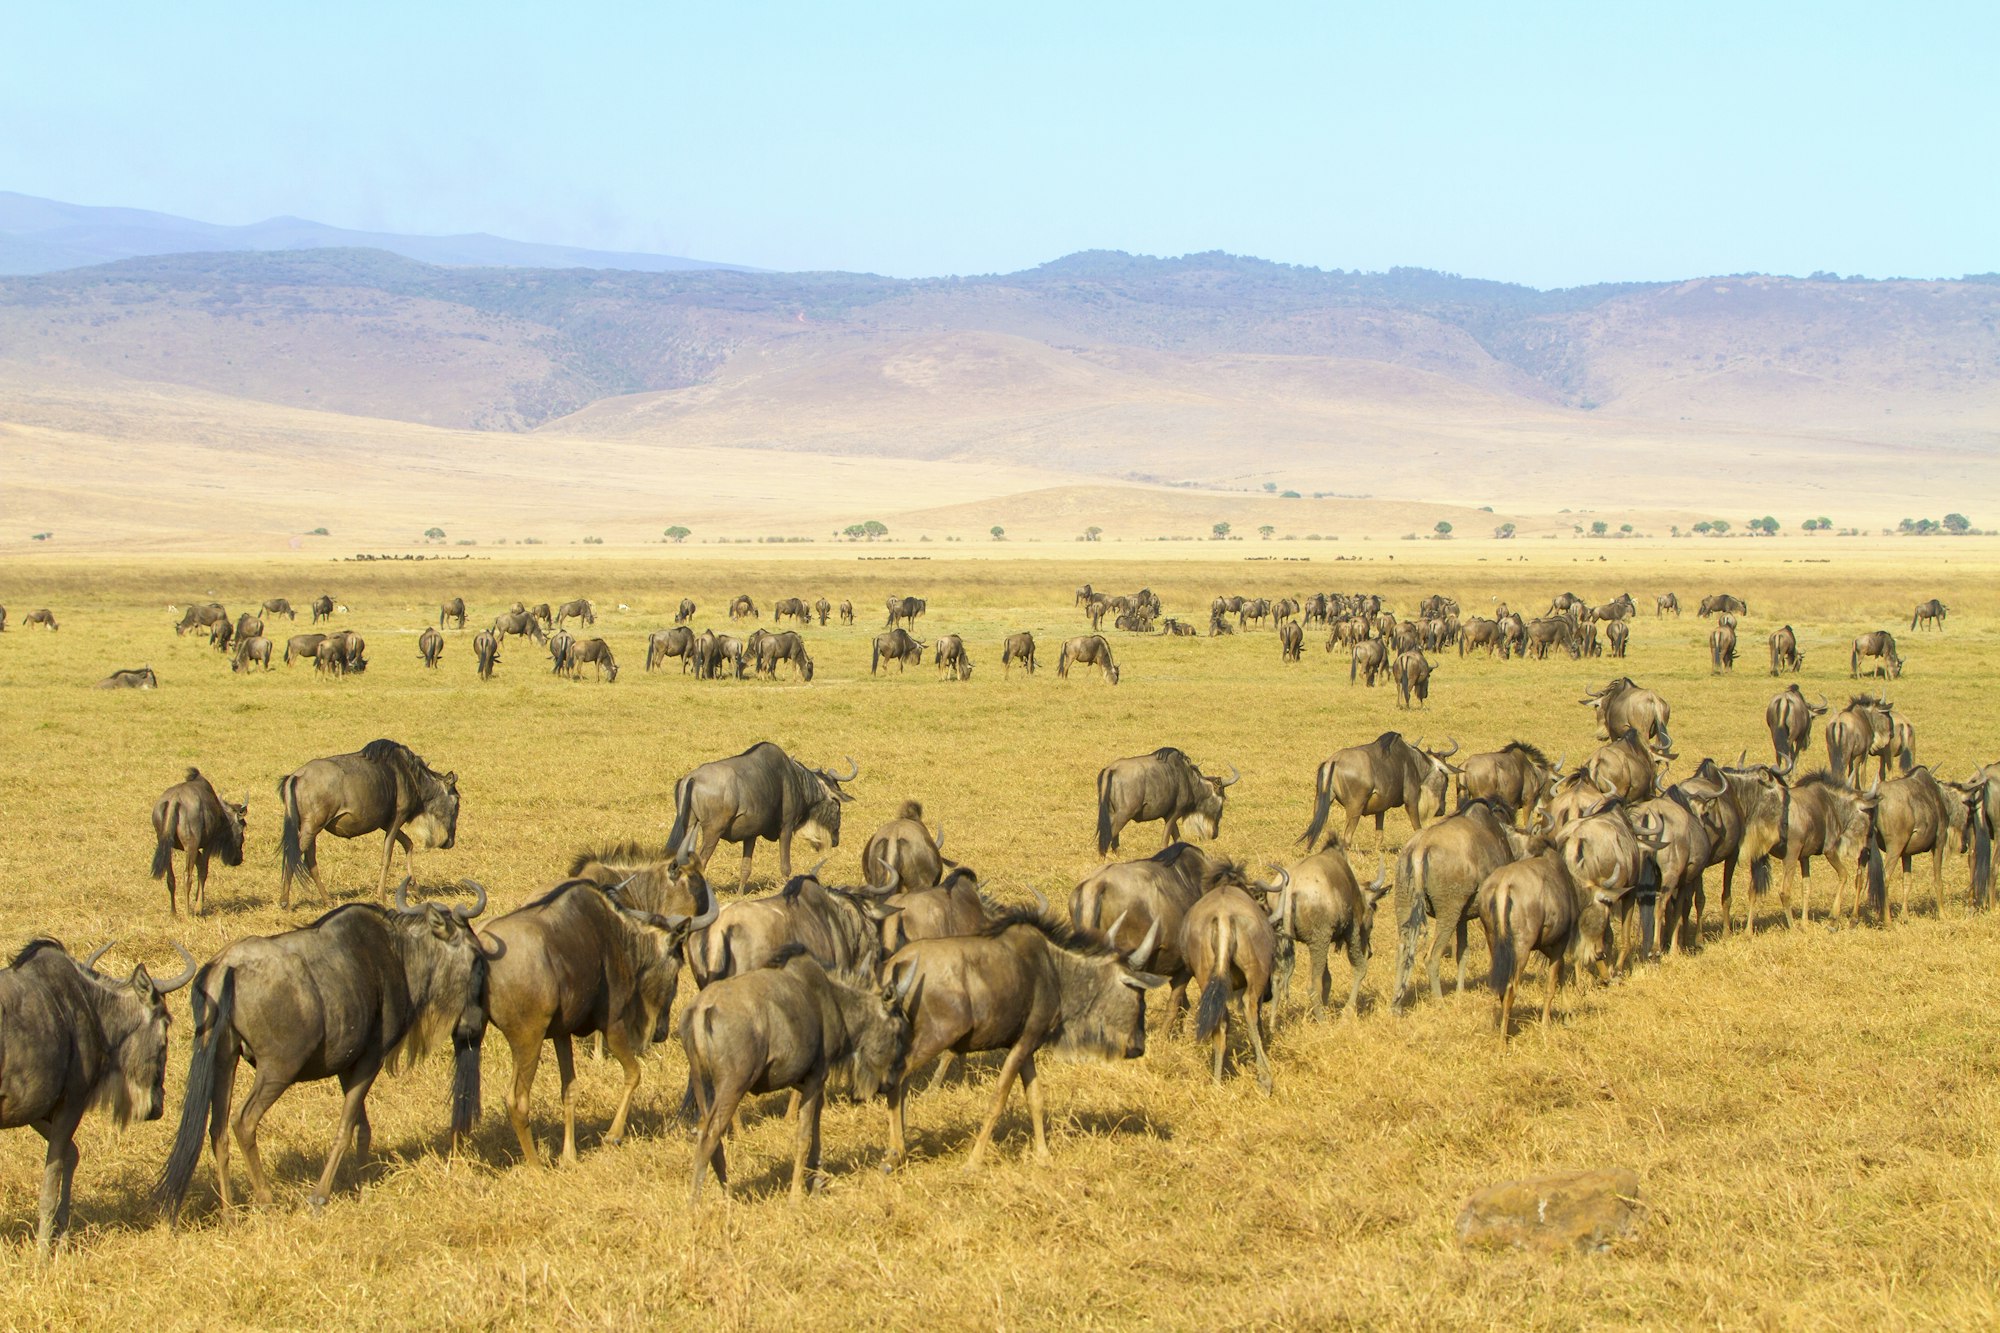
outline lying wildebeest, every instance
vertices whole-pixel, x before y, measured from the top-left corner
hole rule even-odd
[[[1562,757],[1551,763],[1540,749],[1526,742],[1514,739],[1499,751],[1471,755],[1458,770],[1458,800],[1461,805],[1472,799],[1486,800],[1507,812],[1509,822],[1518,825],[1524,814],[1535,809],[1548,793],[1562,769]]]
[[[1672,740],[1668,729],[1671,713],[1670,705],[1657,693],[1637,686],[1629,677],[1620,677],[1609,682],[1599,690],[1589,692],[1579,703],[1593,708],[1597,715],[1599,739],[1610,740],[1620,736],[1629,728],[1636,728],[1642,738],[1662,753],[1671,750]]]
[[[772,616],[774,623],[789,617],[795,619],[801,626],[809,622],[809,606],[805,599],[794,597],[788,597],[775,600],[772,611]]]
[[[952,680],[961,681],[971,678],[973,667],[960,635],[955,634],[943,634],[935,639],[934,664],[942,677],[948,675]]]
[[[685,597],[680,600],[674,621],[675,625],[683,625],[690,621],[697,610],[696,603],[691,599]]]
[[[49,608],[41,608],[27,614],[23,619],[23,625],[27,627],[39,627],[54,631],[59,629],[56,619]],[[221,623],[227,626],[228,620],[224,619]]]
[[[1726,594],[1715,594],[1703,598],[1698,609],[1698,616],[1705,618],[1712,614],[1723,613],[1748,615],[1747,603],[1737,597]]]
[[[150,690],[158,687],[157,675],[149,665],[140,668],[116,671],[96,684],[93,689],[135,689]]]
[[[624,1087],[605,1140],[620,1143],[641,1074],[639,1056],[666,1036],[682,960],[680,950],[689,933],[714,920],[713,901],[704,917],[664,916],[630,908],[591,879],[570,879],[518,909],[488,923],[479,933],[489,959],[485,1007],[489,1024],[501,1032],[513,1055],[513,1082],[506,1106],[525,1161],[539,1162],[528,1116],[533,1082],[544,1042],[554,1043],[564,1121],[562,1161],[576,1163],[573,1039],[599,1033],[624,1073]]]
[[[268,615],[283,615],[289,620],[296,621],[296,612],[286,598],[280,597],[265,600],[261,607],[262,612]]]
[[[833,609],[831,603],[823,597],[819,597],[814,603],[813,609],[817,617],[818,624],[823,627],[827,624]]]
[[[492,678],[495,666],[499,663],[499,638],[491,630],[479,632],[475,638],[473,646],[478,676],[480,680],[488,680]]]
[[[870,668],[871,676],[891,661],[897,664],[900,672],[913,663],[920,663],[925,644],[912,636],[904,629],[899,627],[886,630],[873,638]]]
[[[226,866],[241,865],[247,809],[247,792],[245,803],[227,803],[218,796],[207,779],[195,767],[188,768],[185,780],[165,790],[151,811],[156,843],[150,874],[156,879],[165,879],[169,892],[170,914],[178,915],[176,880],[173,867],[173,853],[180,850],[185,856],[185,877],[190,884],[191,911],[199,916],[205,905],[205,889],[211,856],[219,855]]]
[[[1676,594],[1672,591],[1656,595],[1656,619],[1670,612],[1678,618],[1681,613],[1681,607]]]
[[[220,603],[211,602],[201,605],[190,605],[175,626],[176,637],[191,631],[212,630],[216,624],[228,622],[228,614]]]
[[[942,856],[943,826],[939,823],[935,837],[925,826],[923,808],[920,802],[905,800],[901,805],[895,818],[886,822],[869,837],[862,855],[862,870],[865,881],[871,885],[895,884],[904,892],[927,889],[941,882],[945,869],[952,864]]]
[[[1059,678],[1067,678],[1072,662],[1085,668],[1094,666],[1100,669],[1109,685],[1117,685],[1120,679],[1120,669],[1114,662],[1109,644],[1103,636],[1094,634],[1076,637],[1066,640],[1059,654],[1058,667]]]
[[[453,597],[440,604],[437,628],[442,629],[450,622],[454,623],[456,628],[462,631],[466,627],[467,611],[463,597]]]
[[[1485,801],[1471,801],[1456,813],[1419,830],[1402,849],[1397,860],[1394,884],[1395,915],[1398,927],[1398,949],[1392,1006],[1399,1010],[1406,1005],[1418,943],[1427,916],[1435,920],[1427,964],[1432,997],[1442,998],[1441,963],[1447,944],[1455,942],[1458,993],[1463,994],[1466,965],[1467,926],[1475,911],[1478,890],[1492,872],[1529,848],[1528,835],[1519,834],[1502,821],[1500,812]]]
[[[912,1076],[944,1052],[1006,1051],[989,1113],[973,1143],[967,1166],[977,1165],[992,1138],[1017,1076],[1025,1088],[1038,1158],[1047,1159],[1045,1107],[1035,1060],[1043,1049],[1099,1059],[1138,1059],[1145,1051],[1145,992],[1164,983],[1164,978],[1143,971],[1160,936],[1158,924],[1129,956],[1082,938],[1032,912],[1008,912],[984,934],[915,941],[885,962],[882,981],[910,1025],[910,1038],[901,1074],[890,1084],[887,1169],[900,1165],[906,1154],[905,1106]]]
[[[1170,617],[1161,622],[1160,631],[1163,636],[1176,637],[1198,637],[1199,633],[1195,626],[1179,619]]]
[[[418,643],[420,658],[426,668],[436,668],[445,645],[445,640],[442,634],[435,628],[427,626],[420,635]]]
[[[1376,682],[1378,675],[1386,675],[1389,671],[1388,645],[1381,639],[1362,639],[1352,644],[1350,667],[1350,685],[1359,678],[1371,689]]]
[[[327,892],[317,872],[316,839],[322,831],[345,839],[380,830],[384,838],[379,894],[386,899],[393,852],[400,843],[413,874],[413,847],[418,839],[427,848],[450,849],[454,844],[460,801],[455,772],[439,774],[405,745],[386,738],[370,742],[359,751],[312,760],[279,781],[278,790],[284,813],[281,834],[281,908],[289,908],[292,880],[303,873],[324,898]]]
[[[1281,662],[1300,662],[1303,648],[1304,634],[1302,626],[1296,621],[1287,620],[1278,625],[1278,636],[1281,652]]]
[[[1623,620],[1607,621],[1605,628],[1605,635],[1610,657],[1623,659],[1627,656],[1630,632],[1630,626]]]
[[[1328,815],[1337,803],[1347,819],[1337,844],[1344,848],[1353,846],[1352,834],[1364,814],[1373,816],[1379,846],[1386,813],[1396,809],[1406,810],[1413,832],[1421,829],[1427,816],[1443,810],[1451,769],[1444,761],[1459,750],[1454,739],[1449,750],[1436,752],[1412,745],[1394,731],[1381,734],[1374,742],[1337,751],[1319,766],[1316,777],[1315,806],[1311,824],[1298,841],[1309,851],[1317,850],[1322,830],[1329,832]]]
[[[1208,870],[1202,895],[1189,910],[1182,925],[1181,951],[1192,974],[1191,984],[1198,995],[1195,1039],[1213,1041],[1213,1081],[1221,1084],[1227,1048],[1229,1004],[1240,994],[1260,1088],[1268,1095],[1274,1082],[1264,1046],[1265,1003],[1270,997],[1277,942],[1273,926],[1245,874],[1232,862],[1224,861]],[[1288,874],[1280,868],[1278,882],[1253,886],[1260,895],[1282,893]]]
[[[1736,658],[1737,635],[1734,627],[1724,624],[1716,627],[1709,636],[1709,645],[1712,675],[1733,671]]]
[[[600,636],[573,644],[567,655],[567,668],[570,675],[575,678],[580,672],[581,665],[588,664],[593,666],[597,679],[615,683],[618,676],[618,666],[607,642]]]
[[[538,643],[547,643],[547,636],[540,620],[529,611],[508,611],[496,617],[490,631],[502,636],[525,636]]]
[[[1948,607],[1938,599],[1932,598],[1916,606],[1910,626],[1911,630],[1926,629],[1942,629],[1947,617]]]
[[[334,614],[334,601],[330,595],[322,594],[313,599],[311,606],[311,623],[318,623],[322,621],[330,621]]]
[[[1413,702],[1420,707],[1427,706],[1430,677],[1432,667],[1421,651],[1411,650],[1399,654],[1394,665],[1393,672],[1398,692],[1398,706],[1407,710]]]
[[[775,744],[761,741],[740,755],[700,764],[675,784],[675,819],[667,846],[672,853],[691,858],[705,872],[715,848],[722,840],[742,845],[743,855],[739,889],[747,888],[756,842],[761,838],[778,844],[780,880],[791,880],[791,841],[801,833],[815,850],[838,848],[842,804],[853,799],[842,787],[858,777],[858,767],[849,756],[850,772],[844,776],[797,762]]]
[[[234,641],[263,635],[265,627],[261,618],[249,612],[245,612],[240,615],[235,623],[233,634]]]
[[[1329,955],[1335,945],[1345,949],[1353,980],[1347,1005],[1358,1017],[1360,993],[1372,953],[1372,929],[1379,901],[1390,892],[1386,865],[1380,866],[1372,884],[1360,885],[1342,848],[1330,846],[1297,862],[1286,873],[1271,912],[1271,921],[1281,937],[1291,940],[1295,949],[1279,953],[1272,981],[1274,1006],[1286,996],[1295,966],[1296,947],[1303,946],[1307,954],[1308,1017],[1320,1018],[1331,998]]]
[[[1899,655],[1893,635],[1885,631],[1873,631],[1857,636],[1853,642],[1850,664],[1850,678],[1859,678],[1862,659],[1873,659],[1870,674],[1877,676],[1885,675],[1892,679],[1901,677],[1906,661]]]
[[[814,664],[805,647],[803,639],[796,631],[788,630],[765,637],[758,645],[756,655],[758,673],[775,680],[778,663],[789,662],[793,667],[797,678],[808,683],[812,681],[814,674]]]
[[[1012,665],[1018,660],[1024,667],[1027,673],[1032,675],[1035,669],[1035,641],[1031,632],[1023,631],[1008,635],[1003,644],[1003,672],[1010,675]]]
[[[854,609],[851,600],[843,599],[839,605],[840,622],[844,625],[852,625],[854,621]]]
[[[1558,988],[1584,968],[1601,968],[1610,922],[1608,908],[1572,876],[1562,852],[1551,850],[1503,865],[1491,873],[1478,892],[1478,912],[1492,954],[1490,984],[1499,998],[1497,1022],[1504,1044],[1511,1036],[1514,1001],[1528,954],[1539,953],[1549,962],[1542,1019],[1545,1029],[1551,1024]]]
[[[142,963],[122,982],[96,972],[95,964],[111,945],[106,943],[80,964],[52,937],[31,939],[0,973],[0,1128],[33,1126],[47,1143],[36,1240],[43,1260],[69,1226],[73,1177],[80,1157],[73,1138],[86,1110],[103,1107],[120,1128],[133,1119],[158,1120],[164,1108],[164,1075],[171,1018],[163,997],[187,983],[195,974],[194,960],[176,944],[187,967],[179,979],[157,984]]]
[[[1807,700],[1799,686],[1795,683],[1774,696],[1767,705],[1766,722],[1774,749],[1774,762],[1783,765],[1787,760],[1800,754],[1810,737],[1814,718],[1824,715],[1828,711],[1829,703],[1824,693],[1820,704],[1814,705]]]
[[[288,639],[283,659],[287,665],[292,664],[295,659],[316,662],[318,649],[328,636],[323,633],[309,633],[292,636]]]
[[[238,639],[231,665],[232,672],[245,672],[253,662],[262,666],[265,671],[270,670],[274,646],[268,638],[259,636]]]
[[[255,1202],[269,1206],[274,1196],[256,1145],[257,1126],[275,1101],[295,1083],[338,1077],[344,1094],[342,1113],[325,1168],[308,1202],[316,1210],[325,1203],[350,1138],[360,1159],[369,1155],[372,1133],[364,1102],[378,1073],[417,1061],[448,1033],[454,1049],[451,1126],[454,1141],[469,1132],[478,1115],[480,1043],[484,1033],[487,958],[470,923],[485,905],[485,890],[471,884],[478,896],[472,907],[408,906],[401,886],[393,909],[366,903],[336,907],[310,925],[271,937],[245,937],[228,946],[198,972],[192,994],[195,1030],[182,1118],[154,1197],[172,1214],[177,1214],[198,1164],[206,1125],[222,1208],[232,1207],[228,1168],[229,1130],[242,1148]],[[246,1056],[254,1062],[255,1077],[231,1126],[230,1115],[237,1063]]]
[[[1908,917],[1912,857],[1927,852],[1931,855],[1933,886],[1936,894],[1938,920],[1944,919],[1942,868],[1950,837],[1955,833],[1960,837],[1960,850],[1966,850],[1970,808],[1967,788],[1939,781],[1929,768],[1919,767],[1895,779],[1879,784],[1873,831],[1876,853],[1871,865],[1871,880],[1879,878],[1872,866],[1884,860],[1898,864],[1902,893],[1902,916]],[[1879,896],[1884,925],[1890,917],[1886,884],[1871,884],[1871,897]]]
[[[925,612],[927,604],[925,599],[912,597],[890,597],[887,602],[887,617],[885,627],[893,627],[904,622],[912,623]]]
[[[1212,615],[1208,631],[1209,637],[1214,637],[1234,634],[1236,630],[1221,617]],[[1329,651],[1331,647],[1331,641],[1329,641]]]
[[[755,602],[746,593],[733,598],[728,610],[729,619],[733,622],[746,618],[761,619],[761,613]]]
[[[720,1188],[729,1187],[722,1139],[745,1094],[792,1090],[797,1098],[798,1126],[791,1181],[792,1199],[802,1199],[809,1171],[817,1178],[820,1160],[820,1121],[828,1076],[837,1065],[850,1069],[852,1096],[863,1101],[899,1080],[910,1025],[881,990],[843,985],[795,946],[767,966],[710,984],[690,1003],[682,1019],[681,1034],[700,1117],[691,1183],[691,1202],[698,1201],[704,1177],[712,1166]]]
[[[1796,674],[1802,669],[1803,657],[1798,649],[1796,635],[1791,626],[1787,624],[1769,636],[1770,673],[1774,678],[1787,669]]]
[[[1185,991],[1191,976],[1180,950],[1181,927],[1186,912],[1200,896],[1208,862],[1201,850],[1178,842],[1143,860],[1109,864],[1080,882],[1072,892],[1068,905],[1072,925],[1081,937],[1102,942],[1120,951],[1134,950],[1146,935],[1154,933],[1158,954],[1149,954],[1152,966],[1171,981],[1166,1022],[1170,1031],[1177,1023],[1185,1006]]]
[[[1181,827],[1184,821],[1192,838],[1212,839],[1217,836],[1228,788],[1241,778],[1234,766],[1228,779],[1203,774],[1185,753],[1174,747],[1162,747],[1147,755],[1120,759],[1102,769],[1097,778],[1098,806],[1097,836],[1099,855],[1106,856],[1119,847],[1121,830],[1129,823],[1163,821],[1167,846],[1181,840]]]
[[[554,624],[556,628],[561,628],[566,620],[573,617],[580,619],[584,626],[594,626],[596,619],[592,602],[583,598],[577,598],[562,604],[555,611]]]

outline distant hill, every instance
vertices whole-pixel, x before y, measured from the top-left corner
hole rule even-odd
[[[51,272],[137,257],[201,252],[288,251],[350,247],[374,248],[436,265],[613,269],[654,272],[723,268],[729,265],[665,255],[603,251],[517,241],[485,234],[434,237],[356,231],[287,216],[241,226],[223,226],[145,210],[77,205],[0,191],[0,274],[17,275]]]

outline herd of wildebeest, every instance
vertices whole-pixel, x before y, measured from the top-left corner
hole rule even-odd
[[[1669,701],[1622,675],[1587,693],[1598,743],[1571,765],[1522,740],[1479,755],[1390,733],[1335,752],[1318,767],[1299,857],[1262,879],[1195,844],[1216,838],[1237,772],[1210,773],[1174,746],[1112,762],[1097,775],[1096,849],[1106,864],[1069,889],[1066,921],[1035,888],[1033,907],[998,903],[911,800],[867,839],[853,883],[792,868],[793,841],[833,850],[860,769],[811,766],[769,742],[695,767],[677,782],[667,843],[582,848],[554,888],[479,926],[487,891],[466,880],[471,902],[409,901],[410,875],[390,892],[396,849],[453,847],[460,811],[459,780],[392,739],[308,762],[280,780],[280,907],[289,909],[294,883],[324,902],[317,838],[383,835],[375,901],[351,901],[292,931],[244,938],[163,982],[140,963],[122,980],[48,938],[33,939],[0,974],[0,1125],[33,1125],[48,1141],[38,1237],[44,1252],[67,1225],[79,1118],[98,1105],[120,1122],[164,1114],[170,993],[189,988],[194,1026],[184,1108],[155,1196],[176,1215],[208,1143],[221,1206],[232,1204],[231,1146],[241,1151],[256,1201],[274,1197],[256,1142],[261,1118],[291,1084],[337,1078],[346,1097],[312,1204],[325,1202],[346,1151],[369,1152],[368,1093],[378,1073],[451,1042],[449,1125],[454,1145],[478,1120],[483,1037],[497,1027],[513,1056],[506,1108],[525,1160],[538,1161],[528,1099],[544,1043],[552,1044],[562,1087],[564,1159],[576,1157],[573,1041],[594,1036],[625,1075],[607,1141],[623,1137],[647,1047],[666,1040],[683,971],[696,988],[677,1021],[696,1140],[690,1191],[727,1178],[723,1141],[746,1095],[789,1091],[797,1132],[790,1187],[795,1198],[819,1169],[820,1112],[830,1080],[888,1105],[885,1168],[905,1158],[905,1109],[919,1075],[979,1052],[1004,1053],[972,1162],[989,1146],[1015,1081],[1024,1088],[1037,1155],[1048,1153],[1039,1055],[1137,1059],[1146,1050],[1148,993],[1167,988],[1165,1032],[1176,1031],[1193,990],[1196,1040],[1210,1043],[1219,1082],[1238,1026],[1265,1092],[1274,1078],[1264,1045],[1303,951],[1307,1013],[1361,1009],[1377,905],[1391,896],[1397,951],[1390,1007],[1405,1007],[1426,921],[1431,995],[1449,952],[1463,992],[1469,924],[1482,924],[1503,1042],[1528,955],[1546,957],[1545,1027],[1564,981],[1614,978],[1642,959],[1702,947],[1708,869],[1720,867],[1721,937],[1732,933],[1736,869],[1747,862],[1746,931],[1773,876],[1786,926],[1809,919],[1812,862],[1826,861],[1834,879],[1830,921],[1894,918],[1885,865],[1898,864],[1906,916],[1912,858],[1927,854],[1940,915],[1946,855],[1970,858],[1969,910],[1990,900],[2000,763],[1953,782],[1916,762],[1916,728],[1881,694],[1856,694],[1839,710],[1789,684],[1766,707],[1771,760],[1701,758],[1676,781]],[[1632,597],[1595,605],[1565,593],[1542,616],[1470,616],[1440,595],[1400,619],[1375,595],[1316,594],[1306,598],[1215,598],[1210,635],[1273,624],[1284,661],[1296,661],[1309,624],[1350,651],[1352,680],[1391,674],[1408,704],[1426,697],[1429,655],[1452,647],[1512,657],[1625,655]],[[193,768],[154,805],[152,874],[167,881],[170,912],[203,910],[210,863],[243,864],[247,811]],[[676,656],[698,676],[813,669],[795,631],[742,638],[688,630],[696,606],[683,599],[675,627],[650,637],[647,668]],[[555,607],[514,605],[474,640],[481,677],[491,674],[503,635],[547,642],[556,671],[618,670],[602,639],[575,640],[565,625],[594,626],[595,608],[583,598]],[[207,630],[241,670],[272,655],[261,617],[190,606],[175,631]],[[1084,587],[1074,605],[1128,633],[1193,634],[1149,592],[1108,598]],[[366,670],[360,636],[331,631],[293,638],[284,655],[341,675]],[[873,663],[915,661],[923,599],[894,598]],[[1733,664],[1739,598],[1705,598],[1715,670]],[[1894,639],[1881,631],[1855,640],[1851,673],[1902,674]],[[722,842],[743,849],[736,895],[725,904],[707,873]],[[746,897],[757,842],[776,843],[781,889]],[[1096,634],[1064,644],[1062,664],[1098,665],[1117,683],[1108,643]],[[1161,824],[1165,847],[1141,859],[1113,860],[1132,824]],[[419,641],[428,666],[467,611],[455,597]],[[1373,818],[1377,868],[1365,879],[1350,861],[1361,820]],[[938,636],[937,665],[960,680],[972,670],[958,636]],[[789,597],[773,615],[826,624],[832,604]],[[1788,626],[1771,635],[1772,674],[1802,665]],[[1032,636],[1009,637],[1002,663],[1035,669]],[[1346,1005],[1332,1003],[1331,952],[1352,966]],[[1821,719],[1825,767],[1798,771]],[[1411,832],[1391,849],[1383,821],[1400,810]],[[1932,600],[1912,620],[1941,628],[1946,608]],[[343,609],[324,595],[311,605],[315,623]],[[237,1070],[246,1061],[255,1073],[238,1103]],[[292,616],[286,599],[270,600],[261,616]],[[732,621],[759,614],[740,596]]]

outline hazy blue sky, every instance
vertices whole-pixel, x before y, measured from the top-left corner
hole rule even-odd
[[[774,268],[845,268],[906,276],[1014,270],[1087,247],[1170,255],[1214,248],[1323,267],[1427,266],[1542,285],[1756,270],[1934,276],[2000,268],[2000,4],[1251,4],[649,4],[392,4],[19,4],[0,25],[0,187],[79,202],[152,208],[226,223],[291,213],[335,224],[416,232],[489,231],[539,241],[654,250]]]

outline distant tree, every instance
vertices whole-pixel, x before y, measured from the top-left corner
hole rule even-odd
[[[1831,519],[1825,516],[1820,516],[1817,521],[1820,530],[1824,531],[1831,530],[1833,526]]]
[[[1277,491],[1277,483],[1268,481],[1263,484],[1263,490],[1268,493]]]
[[[1217,540],[1225,539],[1231,531],[1231,524],[1225,521],[1215,523],[1212,528],[1213,537]]]
[[[1753,532],[1761,532],[1767,535],[1776,535],[1780,527],[1779,521],[1773,516],[1767,515],[1760,518],[1754,518],[1748,522],[1747,526]]]
[[[1962,534],[1968,532],[1971,526],[1970,521],[1963,515],[1955,512],[1946,514],[1943,520],[1943,527],[1948,531],[1955,534]]]
[[[877,520],[867,520],[861,525],[868,540],[872,541],[880,537],[886,536],[888,532],[886,525]]]
[[[1005,535],[1004,528],[1000,525],[996,524],[991,527],[989,531],[993,539],[997,541],[1003,540]]]
[[[1693,525],[1693,531],[1698,534],[1705,535],[1713,531],[1713,524],[1707,521],[1701,521]]]
[[[1677,537],[1680,535],[1680,528],[1676,525],[1670,525],[1670,536]]]
[[[1597,536],[1604,536],[1608,531],[1608,523],[1602,520],[1592,521],[1590,526],[1592,535]]]
[[[1512,539],[1516,533],[1516,525],[1512,522],[1504,522],[1494,529],[1494,536],[1499,539]]]
[[[1103,530],[1100,526],[1092,525],[1085,529],[1084,536],[1087,541],[1095,542],[1100,540]]]
[[[327,528],[323,527],[317,527],[310,531],[309,535],[329,536],[330,534]]]
[[[446,535],[443,529],[439,527],[434,526],[425,530],[424,535],[425,539],[431,541],[441,541],[445,539]]]
[[[1439,520],[1434,526],[1434,532],[1438,538],[1443,539],[1450,538],[1454,526],[1448,521]]]
[[[1286,490],[1281,493],[1280,498],[1291,499],[1302,498],[1300,492],[1293,490]]]
[[[851,540],[859,540],[866,534],[865,526],[859,523],[847,525],[843,532]]]
[[[51,539],[54,533],[45,531],[33,534],[31,539],[38,542],[45,542]]]
[[[1916,521],[1906,517],[1899,521],[1897,530],[1904,533],[1908,533],[1916,530]]]
[[[1714,534],[1723,535],[1730,531],[1731,525],[1727,520],[1718,519],[1710,521],[1710,529]]]
[[[691,529],[681,525],[676,525],[665,528],[663,533],[664,537],[676,544],[683,543],[691,534]]]
[[[1272,538],[1276,531],[1275,525],[1267,524],[1259,525],[1258,531],[1261,538],[1268,541]]]
[[[1631,536],[1635,530],[1633,524],[1627,523],[1621,525],[1620,530],[1621,534],[1627,536]]]

